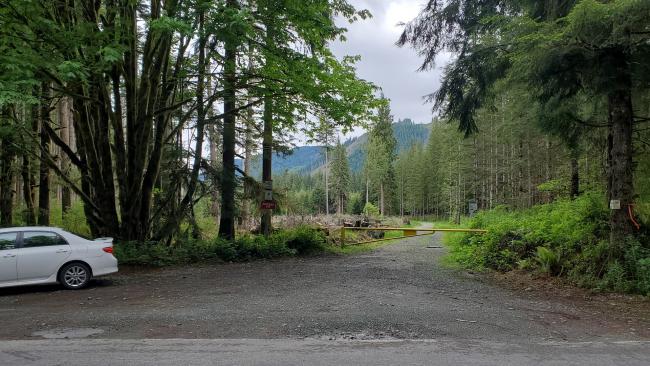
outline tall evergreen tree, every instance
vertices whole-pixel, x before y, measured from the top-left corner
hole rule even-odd
[[[346,148],[341,144],[339,140],[333,150],[331,164],[331,190],[334,195],[335,203],[338,214],[343,214],[345,210],[347,200],[349,197],[350,174]]]
[[[390,203],[394,196],[395,190],[395,173],[393,163],[395,156],[396,141],[394,136],[392,127],[393,119],[390,109],[389,101],[382,96],[382,103],[379,107],[369,134],[369,138],[366,146],[367,156],[364,168],[368,186],[375,192],[381,216],[386,215],[391,205]]]

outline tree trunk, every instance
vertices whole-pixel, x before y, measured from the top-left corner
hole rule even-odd
[[[202,159],[203,145],[205,138],[205,130],[207,109],[205,103],[205,93],[206,71],[207,66],[206,57],[206,50],[207,38],[204,34],[205,12],[201,10],[198,16],[199,22],[198,32],[200,35],[198,42],[198,76],[196,91],[197,108],[196,109],[196,132],[194,153],[194,157],[190,176],[188,180],[186,191],[179,204],[178,209],[168,214],[170,216],[161,230],[154,235],[154,239],[162,240],[171,237],[179,227],[184,216],[189,213],[190,224],[193,224],[193,235],[198,238],[200,235],[194,216],[194,195],[197,186],[201,168]]]
[[[219,164],[218,157],[219,153],[218,149],[218,145],[220,141],[219,137],[219,133],[215,125],[211,125],[209,128],[209,142],[210,160],[210,164],[213,169],[217,168]],[[220,202],[220,195],[219,190],[213,188],[211,198],[212,198],[211,207],[211,212],[214,217],[219,221],[220,209],[219,200]]]
[[[211,124],[207,126],[209,146],[209,152],[210,166],[216,171],[219,165],[219,150],[220,138],[217,126],[217,120]],[[216,218],[215,223],[219,223],[220,205],[219,207],[220,192],[215,185],[211,191],[211,203],[210,212],[213,217]],[[212,91],[212,77],[208,75],[206,83],[208,91]],[[207,117],[211,120],[214,114],[214,108],[210,108],[207,112]]]
[[[243,171],[246,176],[250,176],[251,172],[252,159],[253,155],[253,149],[252,132],[249,124],[252,123],[252,108],[249,108],[248,113],[248,117],[246,123],[245,129],[244,144],[244,154]],[[242,217],[245,228],[249,226],[248,224],[250,220],[251,212],[251,201],[247,196],[242,203]]]
[[[236,186],[235,167],[235,153],[236,143],[235,139],[236,125],[236,78],[237,46],[233,37],[228,37],[225,42],[224,75],[224,110],[223,141],[223,154],[222,187],[221,213],[219,229],[219,237],[227,240],[235,240],[235,190]],[[236,1],[232,0],[227,0],[227,6],[231,8],[236,8]]]
[[[63,97],[60,102],[59,108],[59,112],[60,134],[62,142],[69,146],[70,146],[70,128],[72,127],[71,104],[69,97]],[[71,207],[71,189],[67,184],[63,184],[61,191],[62,214],[64,219]],[[70,171],[70,159],[68,155],[64,153],[60,153],[61,165],[61,170],[63,174],[69,175]]]
[[[328,151],[327,140],[326,138],[325,155],[325,206],[326,208],[325,212],[326,216],[330,214],[329,205],[329,180],[328,182],[329,174],[329,170]]]
[[[38,224],[44,226],[50,226],[50,169],[46,161],[49,157],[50,151],[50,138],[47,132],[47,127],[50,122],[48,98],[49,89],[46,83],[43,83],[42,90],[41,107],[39,116],[40,120],[40,137],[41,159],[39,167],[39,195]]]
[[[264,99],[263,128],[263,149],[262,164],[263,162],[262,181],[266,184],[270,184],[272,190],[272,154],[273,132],[273,101],[271,96],[267,95]],[[262,210],[261,225],[261,231],[264,236],[268,237],[272,230],[272,210]]]
[[[369,201],[369,179],[366,179],[366,186],[365,203],[367,204]]]
[[[13,172],[13,164],[16,153],[11,140],[11,134],[0,141],[0,226],[5,227],[10,227],[13,223],[13,197],[14,193],[13,186],[14,173]],[[7,107],[2,114],[2,128],[8,128],[5,124],[9,116],[9,111]]]
[[[404,215],[404,185],[405,183],[403,177],[401,177],[400,194],[400,216],[403,217]]]
[[[570,197],[573,199],[579,196],[580,192],[580,183],[579,160],[579,153],[577,148],[571,147],[570,150],[571,157],[570,158],[571,178],[570,193]]]
[[[250,176],[252,161],[254,144],[253,143],[252,130],[254,122],[254,111],[252,107],[247,109],[246,116],[244,123],[244,152],[243,171],[246,176]],[[246,195],[243,200],[242,205],[241,214],[244,227],[248,229],[251,218],[251,199]],[[248,71],[250,74],[254,74],[253,59],[253,49],[252,45],[249,49],[249,54]],[[250,90],[247,102],[247,104],[253,103],[253,98]]]
[[[633,145],[632,141],[633,129],[633,113],[631,93],[631,83],[627,71],[626,59],[621,55],[616,55],[612,61],[617,67],[619,74],[616,78],[618,85],[608,96],[608,103],[611,141],[610,152],[609,180],[611,184],[609,195],[610,199],[620,202],[620,209],[611,209],[610,220],[610,243],[614,256],[621,256],[624,249],[626,237],[633,234],[633,226],[628,215],[628,210],[634,199],[633,174]]]
[[[381,216],[384,216],[385,212],[384,211],[384,187],[383,180],[380,184],[380,212]]]
[[[33,176],[31,170],[31,163],[29,158],[28,153],[24,153],[22,157],[21,173],[23,188],[22,186],[23,198],[25,205],[24,219],[26,224],[31,226],[36,224],[36,217],[34,209],[34,204],[35,196],[34,198]]]

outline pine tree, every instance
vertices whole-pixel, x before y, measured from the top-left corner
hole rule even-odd
[[[349,196],[350,174],[346,149],[339,140],[332,153],[331,169],[331,189],[333,193],[338,214],[343,214],[345,210],[347,200]]]
[[[381,216],[386,215],[391,207],[390,203],[394,196],[395,190],[395,173],[393,163],[395,156],[396,139],[393,135],[392,122],[393,124],[393,117],[390,110],[389,101],[382,96],[382,103],[378,109],[375,121],[370,131],[368,142],[366,147],[367,157],[364,168],[367,181],[369,188],[375,192]]]

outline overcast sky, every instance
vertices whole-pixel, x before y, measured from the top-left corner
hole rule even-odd
[[[348,28],[347,41],[343,43],[337,42],[332,45],[333,52],[339,57],[347,55],[360,55],[362,60],[357,63],[357,76],[372,82],[383,89],[384,94],[391,100],[391,107],[395,120],[406,118],[410,118],[417,123],[429,123],[432,117],[431,104],[425,104],[422,97],[438,89],[443,60],[439,60],[435,70],[424,72],[416,72],[422,61],[415,51],[407,47],[399,48],[395,44],[402,30],[398,23],[411,21],[424,5],[424,0],[348,0],[358,9],[367,9],[373,14],[372,18],[351,24],[344,20],[339,25]]]

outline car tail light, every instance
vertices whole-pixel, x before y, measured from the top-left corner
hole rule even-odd
[[[104,251],[104,252],[112,254],[113,252],[113,247],[105,247],[101,249]]]

